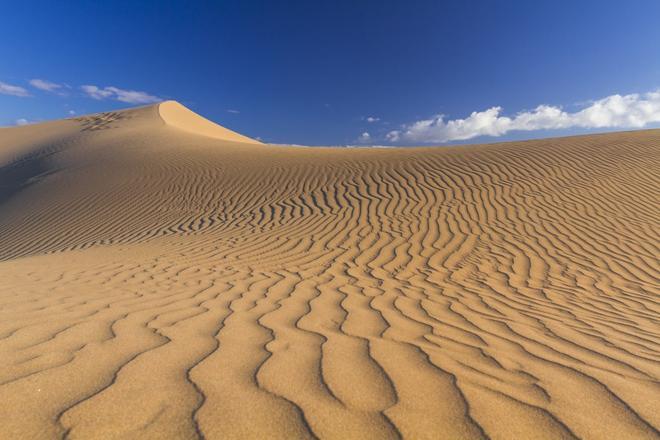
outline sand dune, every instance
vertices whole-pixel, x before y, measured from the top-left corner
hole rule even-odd
[[[264,145],[206,121],[178,104],[170,103],[0,131],[0,438],[375,438],[448,439],[577,438],[594,439],[659,438],[660,420],[660,129],[455,148],[371,149],[291,148]]]

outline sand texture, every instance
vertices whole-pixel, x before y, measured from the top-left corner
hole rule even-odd
[[[0,130],[0,439],[324,438],[495,439],[659,439],[660,425],[660,129],[453,148],[369,149],[279,147],[260,143],[210,123],[174,102],[154,106]]]

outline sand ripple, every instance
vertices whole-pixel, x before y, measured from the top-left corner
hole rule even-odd
[[[0,164],[0,438],[9,438],[481,438],[660,438],[660,251],[660,130],[456,148],[365,150],[288,148],[235,143],[194,135],[163,124],[155,107],[0,132],[0,145],[17,145]]]

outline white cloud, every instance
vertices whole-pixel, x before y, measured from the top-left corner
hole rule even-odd
[[[380,118],[371,116],[370,116],[366,118],[366,120],[367,122],[372,123],[376,122],[380,120]]]
[[[64,85],[51,82],[47,80],[39,79],[31,79],[29,82],[32,87],[45,91],[60,94],[65,87]]]
[[[162,100],[158,97],[154,96],[142,91],[126,90],[111,86],[101,88],[94,85],[84,85],[80,88],[86,95],[94,99],[100,100],[105,99],[111,99],[127,103],[136,104],[141,104],[154,103]]]
[[[235,114],[239,114],[240,112],[240,111],[233,109],[227,109],[226,111],[229,113]]]
[[[84,85],[80,87],[83,92],[93,99],[99,100],[108,98],[112,96],[112,92],[104,89],[100,89],[99,87],[92,85]]]
[[[660,122],[660,90],[644,94],[612,95],[593,102],[588,106],[576,112],[569,113],[556,106],[541,105],[530,111],[521,112],[511,117],[501,115],[502,107],[492,107],[484,111],[473,112],[466,118],[445,121],[444,115],[437,115],[429,119],[419,121],[406,125],[400,130],[390,131],[385,138],[391,142],[403,141],[428,143],[432,142],[441,143],[457,140],[464,140],[480,136],[500,136],[511,131],[525,131],[574,128],[639,128],[651,123]]]
[[[395,143],[395,142],[399,142],[401,138],[401,131],[399,130],[394,130],[387,133],[385,137],[387,141]]]
[[[364,132],[358,137],[357,141],[361,143],[367,143],[371,141],[371,137],[369,133],[368,132]]]
[[[141,91],[124,90],[114,87],[107,87],[106,89],[114,93],[118,101],[129,103],[149,103],[158,102],[162,100],[155,96],[146,93]]]
[[[15,121],[15,125],[20,126],[28,125],[32,122],[24,118],[20,118]]]
[[[2,94],[21,97],[25,97],[30,96],[28,92],[25,88],[18,86],[11,85],[0,81],[0,94]]]

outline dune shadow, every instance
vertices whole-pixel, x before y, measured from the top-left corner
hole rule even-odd
[[[55,172],[49,165],[49,159],[48,154],[44,156],[20,160],[6,166],[0,167],[0,219],[5,211],[2,209],[5,204],[19,193],[38,181]]]

